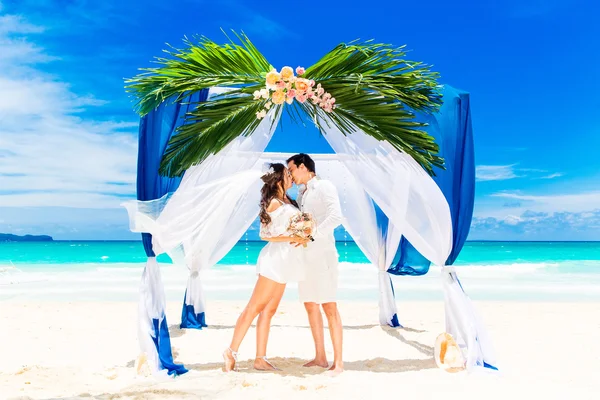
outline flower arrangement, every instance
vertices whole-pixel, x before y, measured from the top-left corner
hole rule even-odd
[[[292,104],[294,100],[304,104],[308,99],[320,107],[326,112],[330,113],[336,108],[335,104],[336,100],[331,94],[326,92],[320,83],[315,86],[315,81],[300,77],[304,74],[305,69],[300,66],[296,68],[296,75],[291,67],[285,65],[279,73],[275,68],[266,74],[266,87],[253,93],[255,100],[269,100],[261,111],[256,112],[256,117],[259,119],[265,118],[266,114],[273,104],[279,105],[284,103]]]
[[[304,239],[312,239],[312,235],[316,228],[316,224],[311,214],[302,212],[299,212],[291,217],[289,225],[287,229],[291,236],[296,236],[300,237]],[[306,244],[303,246],[306,247]]]

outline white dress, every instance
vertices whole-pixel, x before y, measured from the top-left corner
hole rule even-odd
[[[266,246],[260,252],[257,263],[257,273],[267,278],[280,283],[285,284],[289,282],[297,282],[304,279],[304,268],[303,255],[304,247],[296,247],[287,242],[268,242]],[[292,216],[298,214],[299,210],[291,204],[284,203],[270,214],[271,221],[267,226],[261,223],[260,236],[264,238],[289,235],[287,231]]]

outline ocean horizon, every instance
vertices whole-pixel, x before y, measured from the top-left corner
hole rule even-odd
[[[84,241],[59,240],[48,242],[0,242],[0,299],[89,300],[103,301],[108,300],[137,301],[140,279],[146,259],[141,241]],[[454,264],[469,296],[481,300],[578,301],[600,301],[600,242],[578,241],[554,241],[548,242],[468,241]],[[245,300],[250,296],[255,280],[255,265],[257,257],[265,242],[241,241],[218,264],[203,273],[207,300]],[[340,264],[339,301],[366,300],[377,301],[378,291],[377,270],[367,259],[354,242],[337,242]],[[426,276],[393,276],[397,300],[442,300],[439,266],[432,266]],[[161,255],[159,259],[167,300],[178,301],[183,298],[188,274],[186,267],[172,264],[167,256]],[[284,298],[291,300],[297,299],[296,284],[289,284]]]

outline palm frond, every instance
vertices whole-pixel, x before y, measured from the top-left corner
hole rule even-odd
[[[144,72],[131,79],[126,80],[126,90],[134,95],[138,99],[137,110],[142,116],[151,111],[166,100],[176,102],[188,95],[206,88],[222,86],[239,88],[245,93],[251,93],[258,86],[264,83],[264,76],[272,68],[266,59],[256,48],[246,35],[236,35],[239,40],[240,44],[230,40],[228,44],[220,45],[203,36],[196,39],[197,44],[186,38],[184,41],[187,46],[183,51],[173,48],[165,51],[171,58],[156,58],[160,67],[140,69]]]
[[[390,45],[366,43],[341,44],[337,46],[314,65],[307,69],[305,75],[321,84],[336,100],[337,109],[329,115],[345,134],[351,134],[354,125],[376,139],[387,141],[397,149],[411,155],[428,173],[435,175],[433,167],[443,168],[444,160],[437,155],[439,148],[432,137],[423,130],[426,124],[415,120],[414,111],[430,113],[438,110],[442,102],[439,86],[437,82],[438,74],[430,71],[428,67],[418,63],[403,60],[406,54],[403,47],[395,48]],[[309,107],[305,111],[314,115],[316,109]]]
[[[410,108],[420,111],[429,112],[436,111],[442,103],[438,84],[439,74],[431,71],[430,67],[418,62],[408,61],[403,58],[407,55],[403,47],[394,47],[388,44],[376,44],[369,41],[362,43],[340,44],[322,58],[314,65],[307,69],[305,75],[319,82],[330,91],[330,85],[341,84],[348,86],[353,86],[357,91],[361,88],[367,88],[371,90],[384,93],[395,98]]]

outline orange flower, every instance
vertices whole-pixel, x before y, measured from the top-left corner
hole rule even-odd
[[[297,79],[296,82],[296,89],[303,92],[308,90],[309,86],[306,80],[302,79]]]
[[[271,72],[267,73],[266,78],[266,84],[267,88],[274,89],[276,88],[277,83],[281,78],[281,76],[274,68]]]
[[[283,101],[284,103],[286,97],[285,92],[281,90],[276,90],[272,95],[272,102],[275,104],[283,104]]]
[[[282,68],[281,73],[281,79],[284,79],[282,80],[287,81],[294,77],[294,72],[292,68],[288,66],[286,66]]]

